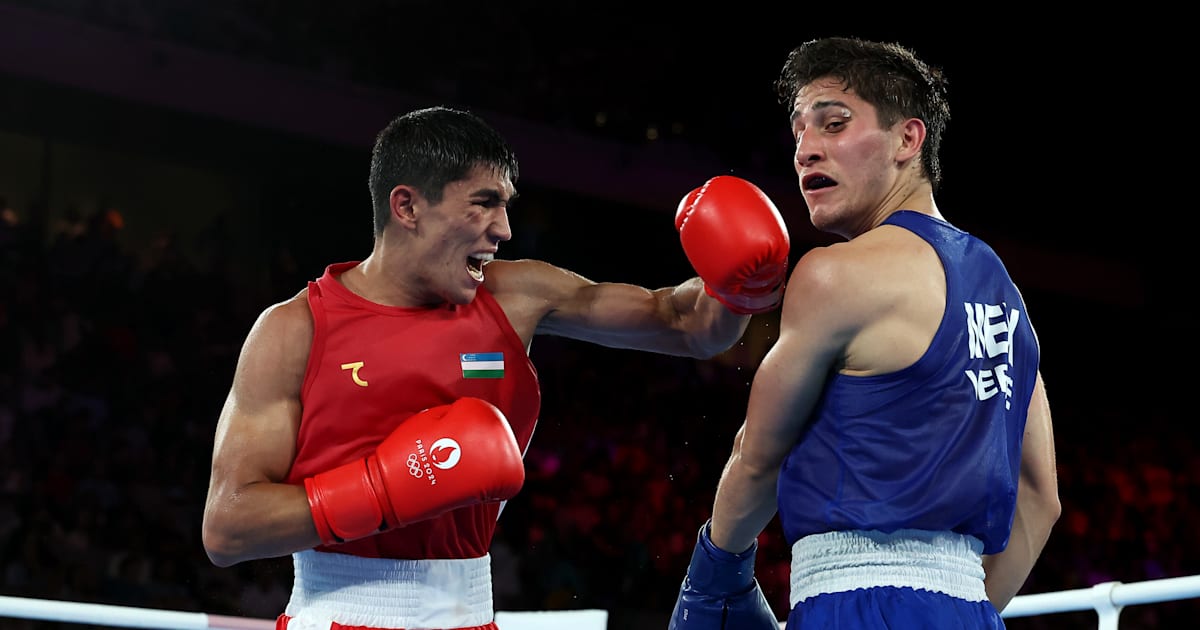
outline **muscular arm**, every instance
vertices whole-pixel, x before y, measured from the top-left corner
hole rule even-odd
[[[675,286],[653,290],[625,283],[595,282],[574,273],[540,261],[523,260],[490,262],[486,269],[488,284],[526,344],[534,333],[555,335],[591,342],[610,347],[640,350],[698,358],[709,358],[726,350],[740,338],[749,322],[751,316],[734,314],[706,293],[699,278],[693,278]]]
[[[846,309],[859,307],[834,295],[849,290],[830,273],[828,254],[811,252],[798,264],[791,277],[781,316],[780,337],[765,356],[754,377],[745,420],[735,438],[731,454],[718,484],[712,518],[711,539],[718,547],[736,554],[748,548],[776,514],[776,482],[783,459],[798,439],[818,398],[828,373],[839,357],[859,318]]]
[[[301,413],[300,394],[313,326],[303,296],[298,297],[267,309],[254,324],[242,349],[229,394],[219,417],[215,438],[210,483],[203,519],[202,538],[207,555],[217,566],[229,566],[246,560],[282,556],[320,544],[303,486],[283,484],[294,457],[296,438]]]
[[[1004,552],[984,557],[985,585],[989,600],[999,610],[1003,610],[1023,585],[1046,544],[1051,530],[1061,513],[1056,474],[1055,452],[1050,411],[1043,381],[1039,373],[1030,404],[1022,449],[1016,511],[1008,544]]]

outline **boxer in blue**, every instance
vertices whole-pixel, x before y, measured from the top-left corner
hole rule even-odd
[[[1003,628],[1000,613],[1027,579],[1060,513],[1050,410],[1039,367],[1039,342],[1023,298],[997,254],[985,242],[947,222],[934,200],[941,177],[939,147],[949,116],[944,75],[899,44],[830,37],[805,43],[790,53],[776,86],[789,112],[795,144],[794,166],[813,226],[845,241],[807,251],[790,274],[781,314],[780,336],[756,371],[745,416],[718,486],[711,520],[703,525],[669,625],[673,630],[770,629],[779,627],[753,575],[757,537],[777,513],[792,553],[788,630],[847,628]]]

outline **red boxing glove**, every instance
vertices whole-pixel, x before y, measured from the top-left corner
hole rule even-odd
[[[771,200],[754,184],[735,176],[716,176],[692,191],[681,200],[674,219],[685,254],[705,285],[706,292],[734,312],[743,315],[765,312],[774,309],[781,302],[788,263],[790,244],[787,228],[779,212]]]
[[[316,528],[323,542],[329,545],[356,539],[418,521],[429,519],[462,506],[511,499],[522,487],[525,476],[522,455],[508,421],[498,408],[478,398],[463,398],[451,404],[430,408],[405,419],[371,454],[363,458],[305,479],[304,483]]]

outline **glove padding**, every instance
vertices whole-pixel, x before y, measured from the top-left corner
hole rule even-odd
[[[450,404],[430,408],[404,419],[370,455],[304,480],[314,523],[323,543],[329,545],[352,540],[431,518],[463,506],[511,499],[521,488],[525,478],[522,454],[506,417],[497,407],[479,398],[464,397]]]
[[[685,254],[704,283],[706,293],[737,314],[745,315],[765,312],[773,309],[781,302],[787,270],[790,245],[789,235],[779,211],[763,191],[749,181],[733,176],[716,176],[687,194],[677,208],[675,222]]]
[[[668,626],[668,630],[779,630],[780,625],[764,596],[754,576],[754,564],[757,547],[757,541],[749,549],[737,554],[729,553],[714,545],[710,537],[711,520],[701,527],[687,574],[684,579]]]

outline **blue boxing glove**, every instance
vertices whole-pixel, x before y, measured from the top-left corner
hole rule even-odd
[[[735,554],[719,549],[710,539],[711,522],[707,521],[700,529],[696,546],[669,623],[668,630],[779,630],[780,625],[767,602],[754,576],[754,562],[757,549],[757,542],[743,552]]]

